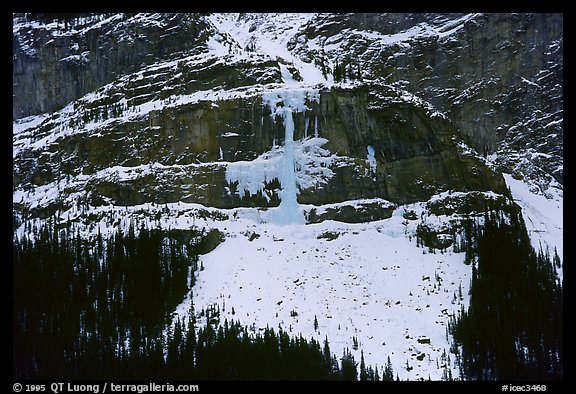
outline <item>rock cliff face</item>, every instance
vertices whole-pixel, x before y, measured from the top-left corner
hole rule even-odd
[[[86,15],[71,19],[64,14],[57,19],[41,16],[30,16],[22,15],[15,18],[13,41],[13,118],[16,119],[36,114],[57,111],[72,101],[113,81],[118,77],[138,71],[142,66],[162,60],[173,59],[183,52],[199,52],[205,49],[210,30],[202,17],[194,14],[149,15],[137,18],[130,14],[102,15]]]
[[[227,192],[226,169],[230,163],[255,159],[283,142],[284,127],[281,119],[272,119],[260,96],[219,101],[217,107],[208,101],[151,111],[145,116],[122,122],[113,120],[99,127],[97,132],[73,133],[46,143],[38,160],[34,160],[35,150],[29,147],[23,148],[14,171],[15,188],[23,185],[52,186],[64,178],[72,180],[60,196],[65,200],[72,194],[86,192],[91,204],[136,205],[151,202],[162,204],[180,201],[197,203],[220,208],[243,206],[276,206],[281,185],[275,179],[266,186],[271,191],[269,200],[264,199],[261,193],[250,196]],[[426,200],[437,192],[445,190],[492,190],[505,193],[505,186],[501,177],[473,155],[463,155],[454,126],[445,117],[428,113],[426,108],[405,100],[392,91],[382,91],[376,100],[371,94],[382,89],[361,87],[352,89],[333,89],[321,92],[319,103],[313,103],[310,110],[295,116],[296,139],[304,139],[313,126],[318,136],[325,139],[324,148],[337,157],[328,163],[329,177],[324,177],[321,187],[300,187],[299,203],[320,205],[358,199],[379,197],[398,203]],[[368,159],[368,146],[374,151],[375,166],[371,168]],[[313,162],[296,171],[313,171],[318,164]],[[24,165],[26,156],[32,158],[32,166]]]
[[[470,145],[480,153],[504,152],[501,162],[509,171],[513,168],[529,177],[534,174],[535,168],[527,169],[527,161],[531,161],[534,152],[545,152],[546,157],[538,157],[540,173],[541,182],[546,183],[550,177],[562,184],[563,34],[563,17],[559,14],[364,14],[349,15],[318,15],[311,26],[292,40],[294,51],[312,59],[336,59],[353,71],[357,68],[364,79],[381,79],[386,83],[408,90],[446,114],[461,133],[469,138]],[[508,154],[512,150],[519,154],[518,158]]]
[[[448,190],[508,192],[500,170],[525,176],[544,191],[551,184],[562,187],[562,15],[422,14],[271,15],[120,14],[60,17],[54,21],[33,15],[15,15],[13,28],[14,208],[42,217],[78,206],[125,206],[184,202],[219,208],[279,206],[283,187],[275,168],[285,146],[285,120],[275,112],[277,107],[291,107],[289,102],[268,103],[266,96],[278,91],[302,91],[306,96],[305,107],[293,111],[296,172],[299,204],[325,205],[375,197],[399,204],[428,200],[431,196]],[[260,186],[248,185],[247,176],[264,171]]]

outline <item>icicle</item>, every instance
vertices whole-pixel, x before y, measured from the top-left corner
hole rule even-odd
[[[376,173],[377,166],[377,162],[375,156],[375,151],[373,147],[374,146],[368,145],[367,148],[367,162],[370,166],[370,170],[372,173]]]

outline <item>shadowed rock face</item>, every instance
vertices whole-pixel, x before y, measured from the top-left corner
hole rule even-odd
[[[242,60],[226,57],[202,57],[210,46],[218,45],[232,52],[233,46],[203,15],[193,14],[96,15],[48,28],[47,21],[23,23],[21,14],[15,17],[13,44],[13,119],[47,112],[45,119],[14,138],[13,188],[29,190],[58,185],[59,196],[46,211],[66,208],[76,200],[67,197],[81,194],[88,205],[190,202],[221,208],[278,206],[281,183],[271,178],[257,194],[232,193],[234,186],[226,181],[227,163],[254,160],[284,142],[284,126],[280,117],[274,119],[262,98],[263,87],[282,82],[282,69],[289,61],[255,53]],[[538,179],[562,181],[562,16],[541,14],[490,14],[466,16],[462,14],[319,14],[299,29],[286,45],[291,52],[312,63],[347,64],[354,86],[319,87],[319,100],[307,102],[308,110],[294,113],[295,140],[300,141],[312,135],[313,126],[326,142],[322,147],[334,157],[326,164],[331,173],[313,186],[299,188],[299,203],[319,205],[369,198],[381,198],[399,204],[425,200],[442,191],[491,191],[507,194],[502,175],[486,165],[480,155],[499,152],[495,163],[501,168]],[[384,35],[400,35],[410,30],[413,37],[396,44],[381,45]],[[528,166],[523,158],[534,152],[540,153],[536,167]],[[204,92],[214,92],[180,104],[180,97]],[[341,45],[323,52],[316,48],[338,39]],[[373,164],[367,158],[369,146],[373,154]],[[426,28],[437,33],[416,33]],[[214,94],[234,90],[239,94]]]
[[[496,133],[498,126],[515,124],[517,119],[527,115],[526,110],[537,106],[554,107],[549,113],[561,110],[562,100],[555,97],[560,93],[562,77],[562,16],[557,14],[485,14],[464,22],[461,33],[444,38],[432,38],[415,40],[409,48],[398,51],[384,62],[381,75],[389,81],[408,81],[410,91],[415,91],[438,108],[446,111],[452,121],[478,148],[486,148],[490,152],[496,150],[498,144],[505,136],[504,132]],[[523,79],[544,84],[537,95],[534,91],[535,85],[531,85]]]
[[[35,114],[55,111],[87,93],[91,92],[123,75],[137,71],[144,65],[173,58],[183,51],[197,52],[205,48],[210,31],[200,15],[193,14],[152,15],[147,18],[135,18],[130,14],[85,16],[86,21],[79,20],[59,21],[60,29],[49,30],[35,24],[19,26],[13,37],[13,119],[20,118]],[[110,23],[96,23],[99,19]]]

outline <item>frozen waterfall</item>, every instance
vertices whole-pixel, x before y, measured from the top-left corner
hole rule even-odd
[[[271,115],[274,120],[277,114],[281,115],[284,123],[285,132],[284,147],[282,155],[278,163],[278,178],[282,189],[279,194],[281,201],[278,207],[271,211],[270,221],[279,225],[292,224],[303,224],[306,222],[302,211],[297,201],[297,179],[295,169],[295,162],[294,135],[295,127],[293,115],[294,112],[303,112],[308,109],[305,103],[306,99],[319,101],[318,92],[305,89],[297,89],[272,92],[263,96],[263,101],[267,103],[271,110]]]
[[[285,134],[284,145],[280,147],[275,147],[270,151],[263,154],[253,161],[228,163],[226,177],[227,183],[238,182],[238,192],[241,196],[245,193],[252,195],[264,190],[266,183],[276,179],[280,182],[281,189],[278,194],[281,202],[278,207],[271,208],[258,217],[270,222],[281,225],[290,224],[302,224],[306,222],[301,208],[297,201],[298,189],[298,181],[295,166],[297,160],[296,149],[294,138],[295,126],[293,114],[303,112],[310,108],[305,105],[306,100],[319,102],[319,91],[307,89],[293,89],[291,90],[274,90],[263,94],[263,104],[268,106],[271,110],[271,116],[275,121],[277,114],[283,119]],[[318,138],[314,138],[314,143],[324,142]],[[317,123],[315,123],[315,134],[317,137]]]
[[[285,106],[282,110],[282,116],[284,121],[285,131],[285,138],[283,154],[279,162],[278,176],[282,189],[280,193],[281,202],[278,208],[274,210],[271,218],[273,222],[281,225],[288,224],[301,224],[305,223],[305,219],[297,201],[297,190],[295,168],[294,145],[294,124],[292,108]]]

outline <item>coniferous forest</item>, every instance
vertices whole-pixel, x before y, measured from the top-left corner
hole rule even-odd
[[[141,228],[136,235],[132,225],[126,235],[119,231],[106,240],[99,234],[92,244],[67,228],[57,231],[51,224],[34,231],[34,241],[26,236],[13,239],[13,374],[15,379],[167,379],[191,380],[257,379],[358,380],[358,364],[348,350],[342,356],[331,353],[328,338],[322,343],[268,328],[256,334],[238,322],[221,322],[216,307],[200,311],[199,315],[205,319],[205,325],[197,328],[193,305],[187,321],[177,321],[171,326],[171,313],[193,285],[198,258],[197,249],[166,231]],[[393,380],[393,371],[391,365],[381,374],[362,364],[360,374],[361,380]]]
[[[464,378],[476,380],[553,380],[563,378],[563,289],[555,269],[560,267],[561,261],[555,250],[553,257],[548,250],[535,250],[531,244],[522,216],[514,205],[501,207],[486,207],[482,226],[469,220],[464,227],[466,240],[463,247],[466,251],[466,261],[472,264],[472,274],[469,307],[452,320],[450,325],[456,344],[461,350],[460,367]]]

